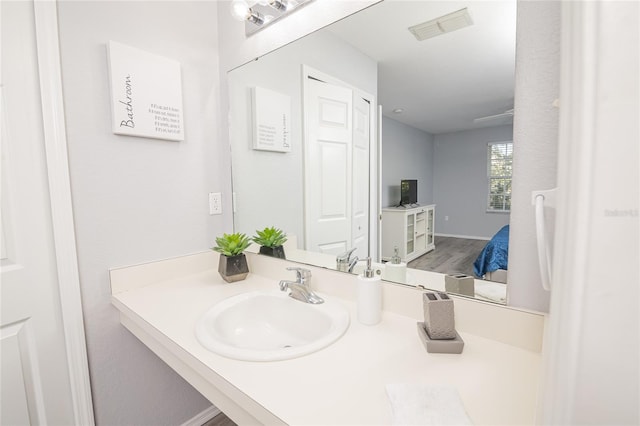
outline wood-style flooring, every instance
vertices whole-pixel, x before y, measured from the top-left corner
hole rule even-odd
[[[435,236],[435,249],[409,262],[408,267],[416,269],[431,271],[447,274],[459,273],[463,273],[470,276],[474,276],[473,267],[474,262],[486,244],[487,240],[479,240],[449,237]]]
[[[201,426],[237,426],[234,422],[227,417],[224,413],[220,413],[213,418],[208,421],[204,424]]]

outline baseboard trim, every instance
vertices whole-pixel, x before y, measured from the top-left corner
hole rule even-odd
[[[212,405],[212,406],[206,409],[198,414],[192,418],[183,423],[181,426],[201,426],[205,423],[210,420],[217,415],[222,412],[216,407]]]
[[[435,236],[442,237],[462,238],[467,239],[483,240],[487,241],[491,239],[491,238],[476,236],[461,235],[447,234],[436,233]]]

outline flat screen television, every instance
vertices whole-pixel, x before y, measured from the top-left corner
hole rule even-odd
[[[402,180],[400,188],[401,188],[401,198],[400,205],[406,205],[417,204],[418,200],[417,199],[417,180]]]

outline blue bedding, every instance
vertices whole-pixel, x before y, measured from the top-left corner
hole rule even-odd
[[[506,225],[498,231],[486,245],[475,261],[474,264],[474,272],[477,277],[483,277],[486,273],[495,271],[499,269],[507,270],[508,259],[509,225]]]

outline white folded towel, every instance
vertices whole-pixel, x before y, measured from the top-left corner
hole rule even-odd
[[[472,424],[464,409],[460,396],[455,388],[409,384],[387,384],[386,391],[392,407],[393,425],[468,425]]]
[[[484,280],[475,280],[475,293],[476,297],[487,299],[487,300],[500,303],[506,303],[506,285],[501,283],[482,281]]]

